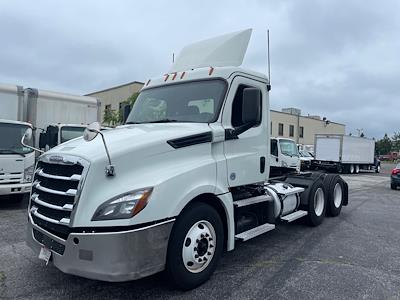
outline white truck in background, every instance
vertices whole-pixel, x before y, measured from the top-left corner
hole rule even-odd
[[[375,141],[368,138],[334,134],[317,134],[315,137],[315,158],[313,161],[313,168],[323,169],[336,171],[340,173],[359,173],[360,170],[375,170],[378,174],[380,171],[380,163],[375,156]]]
[[[32,187],[28,213],[27,243],[41,259],[51,263],[63,272],[93,279],[108,281],[128,281],[151,275],[165,269],[169,280],[179,288],[186,290],[199,286],[212,275],[224,250],[233,251],[238,244],[275,229],[280,222],[291,222],[304,216],[312,227],[321,224],[325,215],[338,216],[343,206],[348,204],[348,186],[338,175],[314,173],[288,175],[270,180],[269,101],[270,82],[264,74],[240,68],[251,36],[251,30],[245,30],[196,43],[184,48],[170,71],[164,75],[147,81],[140,93],[125,124],[113,130],[100,131],[100,124],[94,123],[87,128],[82,139],[74,139],[50,150],[39,157]]]
[[[34,135],[34,147],[46,150],[72,138],[82,135],[84,128],[89,124],[96,121],[101,121],[100,101],[92,97],[74,95],[30,88],[24,90],[25,101],[27,104],[27,122],[31,123],[35,130]]]
[[[0,84],[0,175],[0,195],[10,195],[20,201],[24,194],[30,192],[31,188],[31,182],[33,175],[35,159],[35,154],[32,149],[25,147],[21,145],[21,140],[27,128],[32,128],[31,124],[24,122],[24,108],[23,90],[20,86]]]
[[[297,145],[294,140],[286,138],[276,137],[270,137],[270,177],[274,177],[279,176],[290,173],[296,172],[300,172],[301,168],[301,161]]]

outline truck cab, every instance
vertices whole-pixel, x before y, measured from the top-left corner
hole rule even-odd
[[[289,172],[299,172],[301,164],[300,155],[296,144],[294,140],[285,138],[277,137],[272,137],[270,140],[270,161],[271,177],[277,176],[285,174]]]
[[[87,125],[81,124],[65,124],[57,123],[59,124],[50,125],[43,131],[39,134],[39,148],[47,150],[72,139],[83,136],[83,133]]]
[[[0,195],[11,195],[19,200],[21,200],[24,194],[31,192],[31,183],[33,176],[35,157],[33,150],[21,145],[21,140],[27,128],[33,128],[29,123],[0,119],[0,136],[2,137],[0,140]]]
[[[269,81],[265,75],[238,67],[242,62],[252,30],[245,30],[190,45],[184,48],[168,74],[146,81],[124,125],[112,130],[101,131],[99,123],[93,123],[85,130],[83,139],[74,139],[52,149],[39,157],[29,205],[28,244],[43,260],[50,261],[63,272],[89,278],[108,281],[126,281],[141,278],[166,269],[172,283],[183,290],[191,289],[201,284],[211,276],[224,249],[231,252],[239,242],[243,242],[274,229],[279,222],[289,222],[305,216],[313,227],[321,224],[326,212],[336,216],[347,202],[347,185],[341,178],[335,177],[316,176],[296,174],[269,182],[270,173],[269,108]],[[333,186],[338,196],[335,204],[327,197],[333,195]],[[289,147],[282,146],[281,151],[289,151]]]

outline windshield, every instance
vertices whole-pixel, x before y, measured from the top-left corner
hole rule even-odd
[[[0,154],[19,154],[23,155],[32,152],[33,150],[22,145],[21,142],[22,137],[28,127],[27,125],[18,124],[0,123]],[[25,143],[32,146],[32,140],[30,141],[25,141]]]
[[[216,121],[218,117],[227,86],[223,80],[207,80],[205,81],[198,81],[159,87],[146,90],[140,93],[127,120],[126,124],[139,123],[172,122],[186,122],[209,123]]]
[[[303,157],[312,157],[309,152],[302,150],[304,151],[300,151],[300,155]]]
[[[63,143],[72,139],[83,136],[83,133],[85,129],[85,127],[77,127],[67,126],[63,126],[61,129],[61,143]]]
[[[282,155],[283,154],[289,156],[298,156],[298,151],[297,146],[295,142],[290,140],[279,140],[280,147]]]

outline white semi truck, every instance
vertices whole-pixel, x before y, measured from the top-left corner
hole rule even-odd
[[[27,128],[32,128],[31,124],[24,122],[23,97],[23,89],[19,86],[0,84],[0,175],[0,195],[10,195],[20,201],[25,193],[29,193],[31,189],[31,182],[33,175],[35,159],[35,154],[32,149],[22,146],[20,142]]]
[[[268,157],[270,153],[269,81],[265,75],[240,68],[251,34],[251,29],[196,43],[184,48],[169,73],[147,81],[139,95],[125,125],[109,131],[100,132],[100,124],[94,123],[88,127],[82,139],[76,139],[54,148],[39,157],[34,179],[28,214],[27,243],[40,258],[52,263],[63,272],[93,279],[108,281],[126,281],[140,278],[165,270],[172,283],[184,290],[199,286],[212,275],[224,250],[233,251],[240,241],[245,241],[272,230],[281,222],[290,222],[303,217],[313,226],[319,225],[327,214],[335,217],[348,202],[348,186],[339,176],[309,173],[289,175],[269,180],[270,166]]]
[[[375,141],[367,138],[344,135],[332,134],[317,134],[315,137],[315,159],[311,162],[314,168],[333,170],[342,173],[359,173],[360,170],[375,170],[378,174],[380,171],[380,162],[375,157]]]

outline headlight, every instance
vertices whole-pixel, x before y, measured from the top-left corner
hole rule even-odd
[[[284,168],[288,167],[288,164],[284,161],[281,162],[282,167],[286,167]]]
[[[32,180],[34,170],[34,166],[33,165],[25,169],[24,170],[24,182],[31,182]]]
[[[131,218],[145,208],[148,202],[148,200],[152,192],[153,188],[144,188],[146,189],[137,190],[130,192],[122,194],[112,199],[107,201],[99,206],[92,218],[92,221],[108,220],[121,219],[126,219]]]

